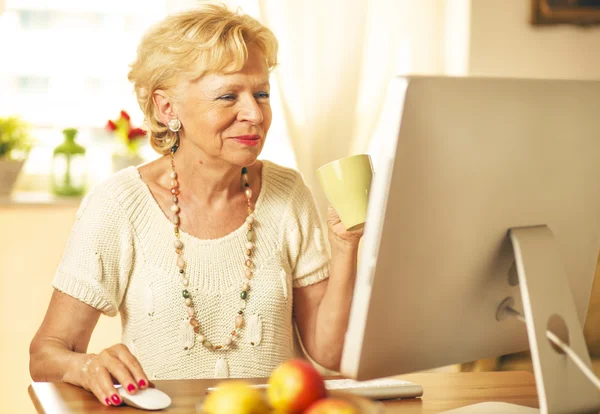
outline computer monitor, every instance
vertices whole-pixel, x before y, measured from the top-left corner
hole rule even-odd
[[[395,78],[385,111],[398,119],[381,141],[374,163],[374,175],[341,368],[342,375],[361,380],[411,372],[523,351],[531,347],[541,412],[577,412],[583,408],[556,410],[567,394],[583,397],[583,407],[600,407],[600,394],[567,358],[553,350],[545,336],[549,318],[568,330],[568,342],[589,366],[590,362],[582,332],[600,246],[600,82],[588,81],[423,77]],[[513,318],[499,320],[499,308],[509,297],[514,301],[513,308],[525,315],[527,326]]]

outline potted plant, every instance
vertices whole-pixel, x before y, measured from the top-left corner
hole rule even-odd
[[[29,134],[29,129],[27,124],[16,116],[9,117],[0,117],[0,196],[8,196],[10,193],[32,145],[32,141]]]
[[[139,153],[140,148],[146,136],[146,131],[140,128],[133,127],[129,115],[125,110],[121,110],[119,116],[116,120],[108,120],[106,127],[107,130],[114,133],[118,139],[118,149],[113,153],[112,157],[113,173],[128,166],[141,164],[143,160]]]

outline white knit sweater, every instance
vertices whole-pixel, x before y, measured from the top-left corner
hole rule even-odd
[[[208,350],[197,341],[189,324],[175,262],[173,225],[164,214],[134,166],[123,170],[96,187],[83,201],[53,283],[55,288],[84,302],[110,316],[122,313],[122,340],[139,360],[150,379],[249,377],[266,377],[281,362],[295,355],[292,312],[292,288],[308,286],[328,277],[328,257],[317,211],[311,194],[298,172],[263,160],[261,188],[255,207],[255,272],[244,313],[246,322],[233,348],[228,350]],[[186,272],[202,333],[213,343],[221,343],[233,329],[235,317],[240,307],[240,287],[244,270],[246,230],[244,226],[219,239],[202,240],[181,231],[181,239],[186,247]]]

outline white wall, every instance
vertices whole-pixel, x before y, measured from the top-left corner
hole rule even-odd
[[[582,28],[574,26],[532,26],[529,22],[530,0],[471,0],[469,60],[469,75],[483,75],[519,77],[584,79],[600,79],[600,26],[589,28]]]

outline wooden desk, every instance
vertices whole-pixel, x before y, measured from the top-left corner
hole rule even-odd
[[[482,373],[429,373],[404,375],[399,378],[421,384],[425,390],[422,398],[390,401],[384,403],[386,414],[431,414],[446,410],[480,402],[493,401],[501,401],[534,407],[538,407],[534,378],[532,374],[525,372],[486,372]],[[33,383],[28,389],[30,397],[38,412],[49,414],[58,413],[71,414],[116,413],[120,414],[144,412],[143,411],[124,406],[117,409],[101,405],[92,394],[71,385],[60,383]],[[161,412],[196,414],[196,406],[202,399],[206,388],[215,384],[218,380],[182,380],[166,381],[156,381],[156,386],[171,396],[173,403],[170,408]],[[253,380],[259,383],[265,381]]]

